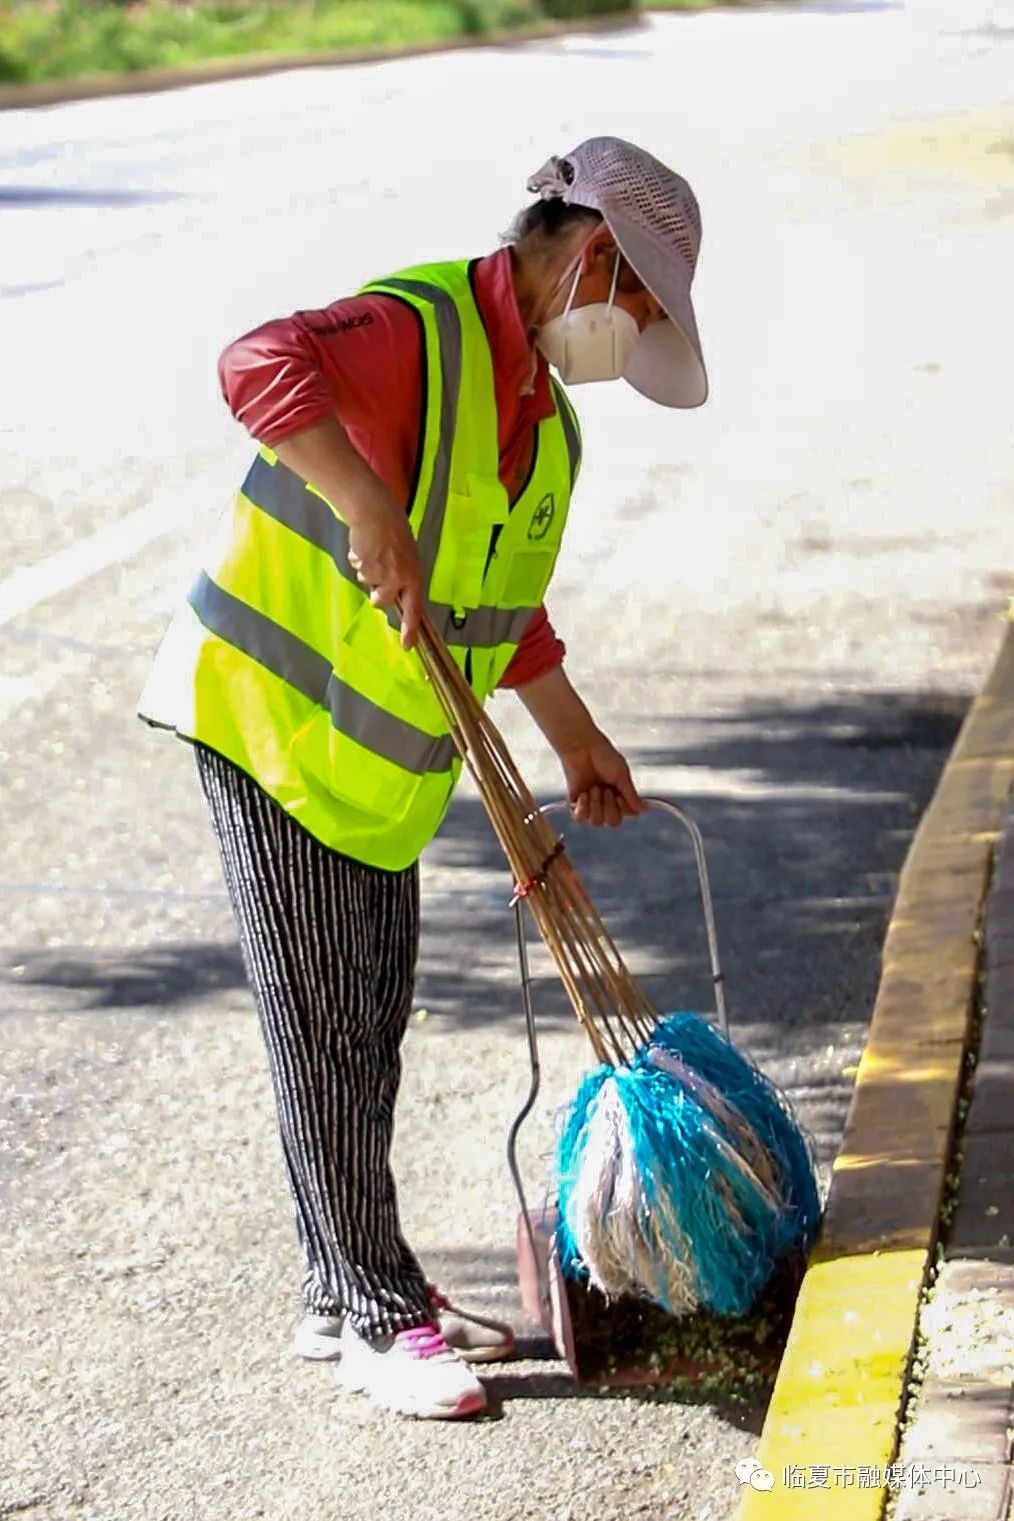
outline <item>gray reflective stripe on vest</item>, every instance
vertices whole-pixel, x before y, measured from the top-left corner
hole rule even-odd
[[[334,672],[328,660],[299,637],[223,589],[202,570],[190,592],[188,602],[204,626],[314,702],[329,710],[335,728],[381,757],[418,775],[447,772],[457,752],[450,736],[435,737],[383,709],[344,682]]]
[[[432,566],[435,562],[445,518],[453,444],[456,428],[462,369],[462,338],[461,319],[453,297],[438,286],[421,281],[391,278],[376,283],[382,287],[416,296],[432,304],[438,333],[441,361],[441,386],[439,440],[425,509],[418,539],[419,551],[425,566]]]
[[[581,460],[581,446],[580,437],[570,405],[557,382],[551,378],[552,388],[565,436],[569,459],[571,489],[574,486]]]
[[[469,610],[463,619],[452,607],[427,602],[427,609],[445,643],[451,646],[475,649],[494,648],[502,644],[518,644],[528,625],[538,609],[534,607],[511,609],[485,607]]]
[[[298,475],[280,462],[273,465],[258,455],[251,466],[241,489],[253,505],[327,554],[340,574],[360,591],[359,584],[348,562],[349,528],[322,498],[309,490]],[[462,647],[484,648],[518,642],[536,608],[507,609],[487,607],[471,610],[460,628],[455,622],[455,610],[448,605],[427,600],[427,609],[446,643]],[[385,616],[392,627],[400,628],[400,619],[394,609],[385,609]]]
[[[341,575],[358,587],[356,576],[348,562],[349,529],[322,498],[311,491],[297,474],[279,461],[274,466],[258,454],[240,489],[255,506],[329,555]],[[391,618],[396,621],[396,616],[392,611]]]

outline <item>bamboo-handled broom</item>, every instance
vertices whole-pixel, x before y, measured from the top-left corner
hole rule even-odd
[[[785,1254],[809,1247],[821,1214],[811,1146],[777,1087],[701,1015],[683,1013],[662,1017],[624,962],[553,828],[541,812],[498,732],[426,614],[422,615],[418,645],[421,662],[515,877],[515,901],[523,899],[534,918],[600,1065],[581,1081],[558,1144],[559,1246],[565,1273],[589,1279],[607,1295],[638,1293],[678,1315],[701,1307],[727,1314],[745,1314]]]

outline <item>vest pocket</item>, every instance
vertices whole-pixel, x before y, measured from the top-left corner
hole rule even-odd
[[[515,551],[504,570],[501,595],[505,606],[538,606],[542,601],[552,575],[558,552],[558,544],[549,549],[536,550],[532,549]]]
[[[424,778],[412,773],[369,750],[365,746],[336,729],[329,711],[319,708],[293,736],[290,745],[291,756],[308,784],[324,791],[335,803],[351,807],[388,825],[401,823],[407,818],[419,794]]]
[[[483,580],[494,525],[506,523],[509,509],[507,494],[499,480],[468,474],[467,493],[448,491],[444,522],[430,579],[429,594],[431,599],[455,608],[474,609],[481,605]]]

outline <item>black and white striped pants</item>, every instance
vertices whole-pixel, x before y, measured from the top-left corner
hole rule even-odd
[[[359,1334],[374,1336],[432,1319],[423,1271],[401,1235],[395,1185],[389,1162],[395,1100],[401,1073],[400,1047],[410,1011],[419,934],[418,867],[391,873],[347,859],[316,840],[231,762],[203,746],[194,746],[198,771],[218,840],[227,887],[238,924],[242,952],[266,1042],[286,1166],[305,1265],[303,1304],[314,1314],[348,1314]]]

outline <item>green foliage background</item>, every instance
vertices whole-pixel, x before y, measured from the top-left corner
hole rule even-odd
[[[619,15],[644,9],[702,9],[717,4],[751,4],[752,0],[541,0],[0,0],[0,84],[130,73],[139,69],[177,67],[203,60],[223,60],[248,55],[392,49],[532,27],[548,20],[573,21],[585,16]]]
[[[293,0],[133,0],[51,0],[41,4],[27,0],[0,0],[0,81],[23,82],[116,73],[252,54],[397,47],[532,26],[547,19],[571,19],[587,14],[636,10],[638,0]]]

